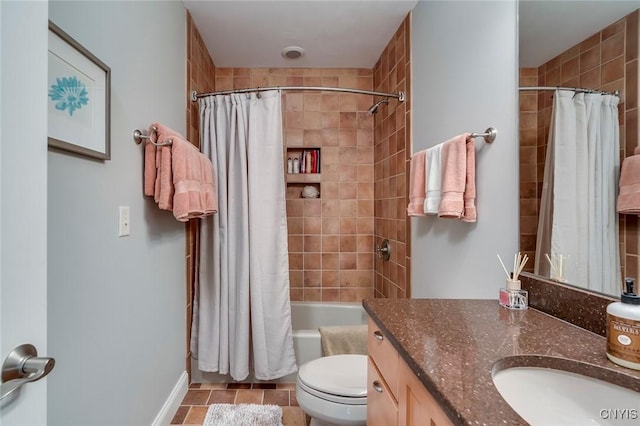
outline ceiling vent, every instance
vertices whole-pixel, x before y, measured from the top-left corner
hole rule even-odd
[[[288,46],[283,49],[281,53],[282,56],[287,59],[297,59],[303,56],[304,54],[304,50],[302,47],[296,46]]]

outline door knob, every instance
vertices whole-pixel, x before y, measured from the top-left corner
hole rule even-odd
[[[53,369],[55,362],[54,358],[37,357],[37,349],[32,345],[26,343],[15,348],[7,357],[3,363],[0,388],[0,401],[8,396],[25,384],[31,382],[36,381],[46,376]]]

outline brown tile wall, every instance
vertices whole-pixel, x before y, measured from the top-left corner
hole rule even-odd
[[[619,108],[621,159],[633,154],[633,150],[638,144],[638,28],[639,12],[636,11],[576,45],[536,69],[520,69],[520,86],[554,86],[581,87],[621,92]],[[550,125],[553,91],[520,92],[520,246],[532,259],[535,252],[535,238],[543,177],[547,138]],[[631,215],[620,215],[620,244],[623,276],[638,276],[638,217]],[[533,269],[534,262],[529,262],[529,270]]]
[[[187,139],[199,148],[198,110],[197,103],[190,101],[190,93],[195,90],[200,93],[214,90],[215,84],[216,68],[196,26],[193,21],[191,16],[187,10],[186,14],[187,26],[187,107],[186,113],[187,129]],[[186,370],[191,376],[191,357],[190,344],[193,291],[196,271],[195,264],[195,258],[197,251],[197,240],[199,220],[191,220],[186,225],[186,260],[187,264],[186,289],[187,293],[186,320],[187,333],[186,350]]]
[[[532,91],[520,91],[519,96],[519,129],[520,151],[519,155],[520,171],[520,247],[523,252],[529,255],[531,259],[524,268],[528,271],[533,271],[535,260],[535,252],[541,189],[544,167],[544,150],[538,148],[538,92]],[[538,86],[538,68],[520,68],[520,87],[526,87]],[[542,167],[538,167],[538,154],[542,151]],[[542,92],[545,96],[553,92]]]
[[[317,175],[299,175],[287,176],[287,208],[289,237],[290,291],[291,301],[334,301],[357,302],[373,295],[373,194],[373,117],[366,112],[373,102],[373,97],[346,93],[305,91],[301,92],[285,91],[283,97],[285,159],[298,156],[302,148],[321,148],[321,173]],[[373,78],[371,69],[217,68],[216,90],[272,86],[328,86],[372,90]],[[321,192],[318,199],[301,198],[302,187],[312,183]]]
[[[408,180],[409,160],[412,152],[410,131],[411,109],[411,98],[407,95],[407,100],[401,103],[393,99],[386,105],[381,105],[374,117],[375,127],[374,141],[375,215],[375,243],[380,244],[384,238],[390,240],[391,252],[390,262],[375,257],[375,297],[400,298],[410,297],[410,221],[406,213],[408,202]],[[374,68],[374,87],[376,91],[410,93],[410,15],[408,15],[386,47]]]

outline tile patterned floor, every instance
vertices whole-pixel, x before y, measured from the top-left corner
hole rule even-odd
[[[235,403],[272,404],[281,406],[283,411],[283,426],[304,426],[308,423],[304,413],[298,405],[295,395],[295,383],[230,383],[228,384],[191,384],[187,393],[170,424],[175,425],[202,425],[209,405],[215,403]]]

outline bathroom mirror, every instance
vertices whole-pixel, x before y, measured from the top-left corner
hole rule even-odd
[[[630,48],[638,49],[638,12],[629,16],[640,8],[640,0],[558,1],[532,0],[520,0],[519,5],[519,34],[520,86],[552,86],[581,87],[611,91],[620,90],[622,94],[618,110],[620,117],[620,155],[622,159],[637,145],[636,141],[625,142],[627,111],[638,106],[638,93],[626,93],[627,83],[637,91],[637,81],[626,82],[625,78],[640,55],[636,52],[630,56]],[[520,91],[520,248],[533,259],[535,255],[549,125],[554,91]],[[638,278],[638,220],[636,216],[620,215],[620,229],[614,243],[620,248],[620,265],[622,276],[633,276]],[[598,283],[573,281],[568,284],[612,295],[620,295],[616,285],[612,286],[613,290],[602,290]],[[533,272],[534,261],[530,261],[525,270]],[[587,268],[589,265],[574,265],[578,268]]]

